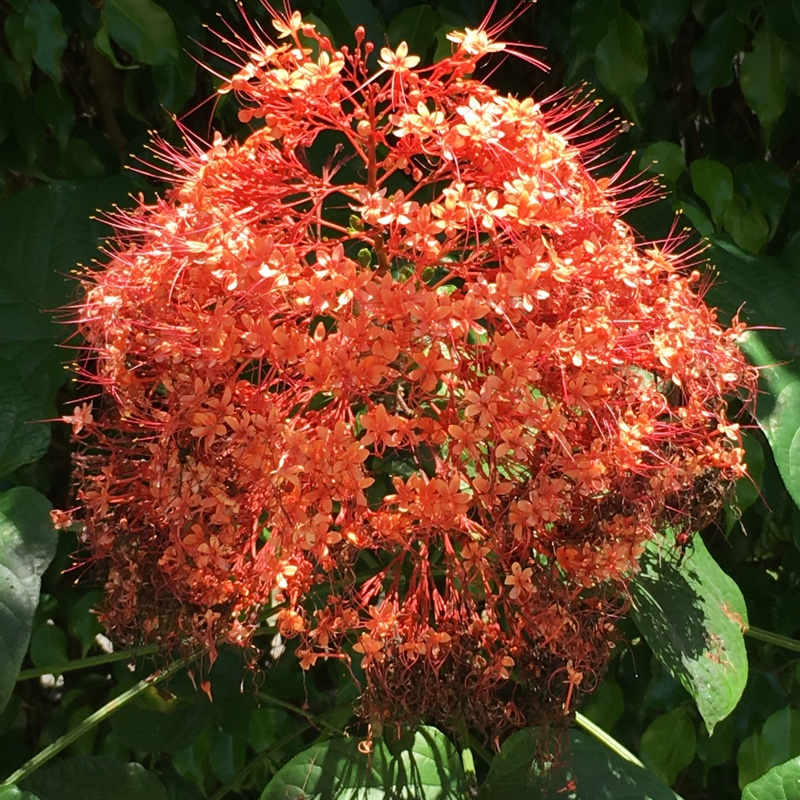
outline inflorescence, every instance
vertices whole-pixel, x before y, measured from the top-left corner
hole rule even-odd
[[[362,712],[377,725],[424,719],[451,729],[464,723],[495,738],[511,727],[562,719],[602,670],[614,641],[614,624],[644,545],[666,531],[690,532],[720,505],[723,487],[745,473],[738,426],[728,418],[725,395],[751,396],[755,378],[734,344],[742,326],[725,329],[698,293],[698,276],[675,251],[675,243],[641,246],[621,216],[626,202],[608,181],[593,179],[586,166],[586,147],[573,142],[584,109],[572,100],[548,104],[501,95],[472,76],[480,59],[507,47],[484,28],[451,34],[452,55],[425,69],[404,43],[377,53],[358,28],[355,46],[338,48],[297,14],[275,15],[276,40],[230,41],[245,63],[219,90],[235,95],[253,132],[243,141],[189,142],[184,152],[159,143],[171,187],[164,197],[117,215],[107,264],[86,273],[76,322],[85,341],[83,370],[102,396],[67,417],[84,443],[78,460],[85,547],[105,578],[103,621],[118,639],[172,645],[250,643],[267,607],[278,602],[277,625],[306,670],[324,658],[359,663],[364,672]]]

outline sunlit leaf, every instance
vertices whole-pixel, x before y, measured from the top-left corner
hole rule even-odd
[[[656,656],[693,697],[709,732],[735,708],[747,683],[748,663],[743,634],[748,621],[744,599],[735,583],[715,563],[700,538],[696,537],[682,564],[678,564],[667,543],[652,543],[641,560],[641,570],[631,585],[634,619]]]
[[[39,599],[41,577],[55,554],[57,538],[49,517],[50,504],[43,496],[31,488],[19,487],[0,494],[0,653],[0,711],[6,705],[12,691],[24,656],[28,648],[33,618]]]

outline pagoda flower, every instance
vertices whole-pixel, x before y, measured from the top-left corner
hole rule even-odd
[[[99,396],[67,417],[84,444],[78,463],[82,544],[106,582],[102,620],[117,641],[205,647],[212,659],[220,642],[250,646],[268,608],[278,602],[280,634],[297,638],[298,670],[335,658],[360,662],[366,678],[360,705],[364,717],[382,724],[431,722],[452,730],[464,723],[495,740],[517,726],[563,722],[606,663],[616,638],[615,624],[645,545],[663,534],[694,531],[697,489],[725,488],[744,473],[741,434],[725,397],[748,402],[756,379],[735,345],[742,326],[724,327],[698,291],[700,273],[688,269],[672,242],[642,246],[622,215],[630,200],[586,168],[591,145],[573,138],[577,104],[502,95],[473,75],[486,57],[510,51],[499,26],[454,32],[451,54],[428,67],[405,44],[377,48],[358,27],[354,46],[337,46],[297,13],[273,13],[276,38],[229,42],[242,65],[218,90],[234,96],[250,133],[239,141],[216,135],[208,146],[190,138],[182,151],[159,141],[156,149],[169,168],[170,188],[157,199],[112,216],[116,229],[105,264],[85,272],[74,319],[85,342],[82,371]]]

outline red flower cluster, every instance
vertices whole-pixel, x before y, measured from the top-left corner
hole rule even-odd
[[[734,344],[739,329],[725,330],[693,288],[699,273],[686,271],[671,247],[638,247],[612,188],[588,174],[581,151],[566,136],[579,109],[546,110],[534,100],[503,96],[471,77],[480,58],[506,47],[482,29],[452,34],[453,55],[425,69],[404,45],[380,51],[376,72],[367,68],[374,47],[356,30],[356,47],[338,49],[296,14],[275,19],[279,43],[241,44],[246,63],[219,91],[235,93],[254,132],[242,143],[221,139],[183,154],[161,145],[173,185],[166,197],[119,216],[109,264],[87,275],[78,322],[87,347],[86,371],[102,388],[102,400],[70,418],[87,442],[80,459],[86,547],[105,570],[107,599],[103,619],[117,637],[165,642],[250,642],[262,609],[277,600],[281,633],[300,638],[296,653],[305,669],[326,658],[359,659],[366,676],[362,711],[375,722],[422,718],[453,728],[459,719],[488,733],[562,717],[605,665],[620,595],[646,542],[665,530],[691,531],[698,521],[690,499],[699,487],[719,487],[744,474],[738,430],[726,417],[726,393],[753,390],[754,376]]]

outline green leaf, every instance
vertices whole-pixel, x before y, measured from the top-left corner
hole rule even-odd
[[[696,731],[690,715],[684,708],[677,708],[656,718],[643,732],[640,743],[640,754],[644,764],[669,785],[675,782],[680,772],[692,762],[696,753]]]
[[[744,56],[740,69],[740,83],[745,99],[757,116],[768,141],[774,125],[785,109],[786,103],[786,86],[781,67],[781,53],[782,43],[770,30],[768,26],[763,26],[754,37],[753,50]]]
[[[800,419],[800,378],[796,368],[780,366],[773,353],[763,347],[763,342],[751,332],[747,334],[744,348],[753,362],[764,367],[759,373],[769,392],[769,396],[759,398],[756,414],[759,424],[769,441],[776,464],[786,487],[796,504],[800,505],[800,429],[797,424]]]
[[[29,648],[31,659],[35,667],[49,667],[56,664],[63,664],[68,661],[67,648],[67,637],[64,631],[53,624],[44,623],[34,631]]]
[[[685,158],[682,148],[678,145],[669,141],[659,141],[649,145],[643,153],[639,163],[639,168],[660,174],[668,181],[675,182],[683,173],[686,167]]]
[[[742,742],[737,755],[737,761],[739,772],[739,787],[743,788],[765,775],[773,768],[789,760],[800,756],[800,711],[788,707],[780,710],[770,716],[759,731],[750,736]]]
[[[680,800],[679,796],[648,770],[623,759],[592,737],[577,731],[570,731],[570,749],[563,757],[563,766],[550,771],[544,771],[535,762],[539,733],[532,729],[524,729],[513,734],[504,742],[501,751],[493,760],[487,777],[479,792],[479,800],[519,800],[524,797],[539,800],[654,800]],[[574,790],[570,791],[570,781],[574,781]]]
[[[635,0],[638,8],[643,27],[670,44],[677,38],[678,32],[689,9],[690,0]]]
[[[732,201],[727,207],[723,215],[722,223],[737,245],[750,253],[757,254],[768,241],[770,234],[770,227],[766,218],[759,208],[752,203],[749,209],[744,199],[739,194],[735,194]]]
[[[0,477],[9,475],[22,465],[34,462],[47,452],[50,441],[50,426],[40,421],[47,415],[47,405],[42,402],[41,396],[37,396],[28,391],[23,377],[15,366],[4,358],[0,358]]]
[[[39,769],[22,782],[23,789],[34,793],[41,800],[107,800],[111,797],[116,800],[168,800],[165,788],[158,778],[138,763],[126,763],[109,757],[95,756],[80,756],[53,762]]]
[[[8,43],[8,47],[16,66],[14,74],[20,93],[27,92],[32,72],[33,60],[33,48],[25,26],[25,18],[23,14],[11,12],[7,17],[4,26],[5,37]]]
[[[151,0],[106,0],[103,9],[103,25],[107,24],[109,36],[133,56],[138,62],[155,66],[168,63],[178,58],[179,50],[174,24],[168,12]]]
[[[746,28],[734,15],[731,11],[726,10],[713,21],[692,49],[690,60],[696,87],[701,94],[709,94],[714,88],[728,86],[733,81],[733,59],[743,48],[746,36]]]
[[[691,551],[679,566],[668,549],[669,543],[651,543],[640,562],[641,570],[631,585],[633,605],[632,615],[643,635],[659,660],[693,697],[709,732],[736,707],[747,683],[748,665],[743,633],[748,622],[744,600],[736,584],[717,566],[700,538],[696,537]]]
[[[134,750],[149,753],[165,752],[173,753],[191,746],[202,732],[212,710],[204,696],[187,699],[175,696],[164,697],[157,688],[150,688],[112,716],[112,724],[115,734],[123,744]]]
[[[648,66],[644,51],[644,39],[641,27],[629,14],[621,13],[609,26],[607,34],[597,46],[596,55],[596,66],[599,79],[607,89],[617,95],[621,100],[627,112],[634,121],[638,121],[634,100],[634,92],[647,80]]]
[[[25,31],[31,44],[33,59],[39,68],[56,82],[60,81],[61,73],[60,62],[67,43],[67,37],[62,25],[61,14],[57,7],[49,0],[28,0],[25,15]]]
[[[403,40],[407,43],[410,53],[424,58],[426,54],[436,43],[436,32],[441,23],[440,15],[428,5],[417,5],[406,8],[393,18],[388,27],[386,35],[391,48],[396,48]]]
[[[39,599],[41,577],[55,554],[57,538],[49,518],[50,504],[41,494],[28,487],[17,487],[0,495],[0,653],[0,710],[5,707],[11,694],[24,656],[28,647],[34,615]]]
[[[15,786],[0,786],[0,800],[40,800],[36,796],[28,792],[24,792]]]
[[[800,758],[794,758],[771,769],[759,779],[745,786],[742,796],[742,800],[800,800]]]
[[[371,755],[360,754],[357,739],[334,739],[311,747],[294,757],[274,776],[261,795],[261,800],[381,800],[387,797],[412,800],[433,800],[460,799],[465,796],[464,774],[459,757],[452,743],[438,730],[424,726],[402,747],[389,749],[383,741],[377,741]]]
[[[752,201],[768,217],[770,224],[770,235],[774,235],[790,195],[790,185],[785,172],[776,164],[770,161],[756,161],[736,165],[733,172],[736,184],[744,196]]]
[[[572,7],[571,18],[570,41],[578,50],[576,67],[596,52],[597,46],[609,32],[609,27],[619,16],[621,12],[619,0],[575,0]]]
[[[787,41],[796,46],[800,45],[800,4],[795,0],[761,0],[761,4],[765,12],[768,23],[773,31]]]
[[[719,162],[707,159],[693,161],[690,167],[693,188],[696,194],[708,205],[714,222],[718,224],[733,199],[734,193],[733,177],[731,171],[724,165]]]

